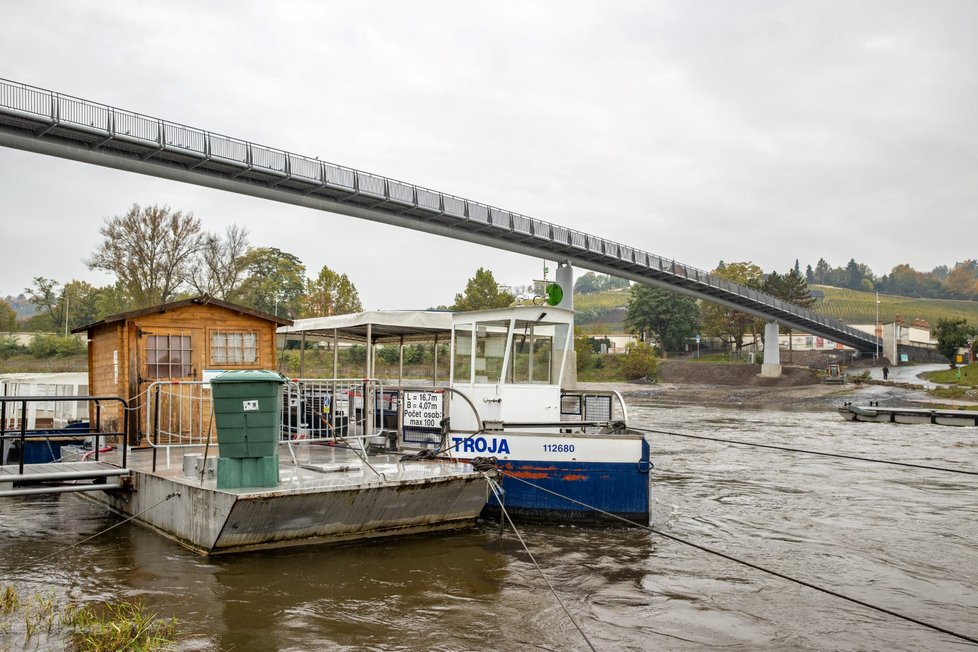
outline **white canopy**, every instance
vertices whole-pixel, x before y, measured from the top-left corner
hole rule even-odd
[[[376,343],[394,343],[416,341],[430,341],[436,335],[448,335],[452,327],[452,313],[435,311],[366,311],[358,313],[295,320],[293,325],[280,327],[277,331],[280,335],[293,336],[305,334],[306,337],[333,337],[334,333],[341,339],[366,342],[369,324],[372,340]]]

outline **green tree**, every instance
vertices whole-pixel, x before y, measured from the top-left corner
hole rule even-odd
[[[476,272],[474,277],[469,279],[465,288],[464,293],[456,294],[454,302],[450,309],[454,311],[469,311],[508,307],[516,300],[512,294],[500,290],[496,281],[491,271],[480,267]]]
[[[806,277],[806,282],[810,285],[815,283],[815,274],[810,264],[806,268],[805,279]]]
[[[632,286],[632,294],[628,304],[625,324],[629,331],[638,334],[642,341],[647,341],[650,336],[655,338],[661,351],[680,351],[686,340],[698,332],[700,311],[695,299],[678,293],[638,284]]]
[[[601,284],[597,274],[593,272],[587,272],[576,279],[574,286],[574,293],[579,294],[587,294],[596,292],[600,290]]]
[[[861,268],[852,257],[846,267],[846,271],[847,281],[846,285],[849,289],[858,290],[862,289],[862,282],[863,276]]]
[[[762,290],[783,300],[804,308],[809,308],[815,304],[816,300],[812,295],[807,283],[801,275],[793,269],[783,275],[773,271],[766,277],[761,287]]]
[[[247,276],[241,285],[238,297],[240,303],[260,311],[292,319],[299,316],[305,288],[305,266],[295,255],[277,249],[261,247],[250,250],[246,256],[246,268]]]
[[[307,281],[305,294],[302,301],[302,316],[306,317],[338,315],[359,312],[363,310],[356,288],[345,274],[339,275],[328,267],[324,265],[316,279]]]
[[[707,335],[720,338],[729,343],[733,343],[739,351],[743,346],[744,336],[748,333],[757,334],[762,328],[763,322],[747,314],[716,304],[705,302],[702,306],[702,330]],[[730,263],[717,268],[711,273],[715,275],[751,288],[759,288],[763,279],[763,272],[759,266],[748,261]]]
[[[830,267],[824,258],[820,258],[817,263],[814,272],[815,284],[827,284],[829,280],[829,276],[831,269]]]
[[[0,300],[0,332],[12,332],[16,329],[17,321],[17,316],[15,311],[6,300]]]
[[[44,277],[34,277],[34,287],[25,289],[30,303],[38,306],[41,315],[37,321],[43,322],[42,330],[46,329],[62,333],[64,322],[64,314],[62,301],[63,297],[62,293],[57,290],[58,282]]]
[[[68,330],[93,323],[107,315],[101,312],[99,306],[99,300],[102,290],[84,281],[72,280],[63,287],[61,301],[64,307],[64,312],[67,316]]]
[[[106,219],[100,230],[103,239],[86,262],[90,269],[102,270],[114,275],[123,286],[136,307],[144,307],[170,301],[187,277],[193,260],[201,248],[203,239],[199,220],[190,213],[172,212],[168,206],[149,206],[144,209],[134,203],[126,214]]]
[[[959,349],[967,345],[968,339],[976,334],[976,329],[968,325],[967,320],[963,318],[941,318],[932,332],[938,343],[937,350],[948,359],[952,368],[956,367],[955,357]]]

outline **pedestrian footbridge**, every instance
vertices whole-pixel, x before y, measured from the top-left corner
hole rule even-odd
[[[0,80],[0,145],[43,154],[184,182],[394,225],[569,264],[682,293],[831,340],[868,353],[878,349],[878,338],[825,316],[679,262],[631,246],[446,193],[200,129],[10,81]]]

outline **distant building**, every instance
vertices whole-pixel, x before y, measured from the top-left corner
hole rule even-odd
[[[625,354],[628,345],[639,341],[637,336],[629,334],[592,334],[588,333],[587,337],[597,341],[608,340],[607,350],[601,352],[615,354]]]

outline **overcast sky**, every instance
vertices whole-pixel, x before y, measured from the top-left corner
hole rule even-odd
[[[838,267],[855,257],[879,275],[904,262],[922,270],[978,256],[978,1],[834,1],[434,2],[132,2],[119,0],[44,2],[1,0],[0,77],[17,81],[423,185],[629,244],[708,270],[722,261],[752,261],[768,271],[825,260]],[[110,277],[88,270],[83,261],[97,244],[103,218],[122,214],[133,203],[193,211],[210,232],[234,223],[247,227],[253,246],[275,246],[299,256],[313,277],[324,264],[350,276],[366,309],[422,308],[450,302],[479,266],[488,267],[502,283],[523,284],[541,276],[541,260],[370,222],[8,149],[0,149],[0,216],[3,237],[0,296],[21,293],[34,276],[106,284]]]

